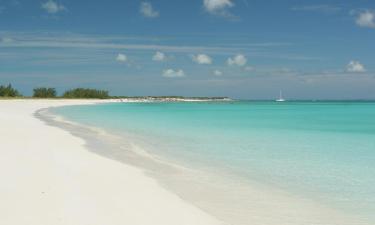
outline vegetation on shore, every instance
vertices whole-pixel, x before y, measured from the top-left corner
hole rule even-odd
[[[230,98],[224,97],[195,97],[173,96],[136,96],[132,97],[126,96],[110,96],[108,91],[104,90],[85,88],[79,88],[71,89],[66,91],[59,97],[55,88],[47,87],[40,87],[33,89],[33,93],[32,98],[58,98],[81,99],[128,99],[141,100],[143,99],[161,101],[165,100],[170,101],[187,100],[191,99],[192,100],[226,100]],[[0,98],[8,98],[23,97],[17,89],[13,88],[11,84],[7,86],[0,85]]]
[[[36,98],[55,98],[57,95],[56,89],[54,88],[47,88],[44,87],[40,88],[35,88],[33,91],[33,97]]]
[[[89,98],[102,99],[106,99],[110,98],[108,91],[103,90],[91,89],[80,88],[76,88],[76,89],[69,90],[65,92],[62,96],[64,98]]]
[[[107,99],[111,98],[111,97],[108,92],[109,91],[103,90],[84,88],[79,88],[73,89],[66,91],[60,96],[57,95],[57,92],[55,88],[47,87],[39,87],[34,89],[33,88],[33,93],[32,97],[35,98],[64,98],[77,99],[81,98],[81,99],[85,98],[96,99]],[[8,98],[23,97],[17,89],[13,88],[11,84],[7,86],[0,85],[0,98]]]
[[[0,97],[19,97],[21,96],[20,92],[17,91],[19,90],[14,89],[10,83],[8,86],[6,86],[0,85]]]

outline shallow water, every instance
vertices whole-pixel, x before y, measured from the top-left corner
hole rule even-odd
[[[375,149],[375,103],[367,102],[288,102],[284,103],[240,101],[236,102],[174,103],[122,103],[81,106],[73,106],[51,109],[56,113],[69,120],[90,126],[99,127],[130,140],[132,146],[144,150],[149,154],[159,156],[189,168],[220,173],[219,176],[228,176],[233,181],[241,183],[241,190],[247,189],[246,185],[242,185],[248,181],[276,188],[303,199],[314,201],[344,214],[350,214],[365,221],[375,222]],[[211,184],[211,188],[215,188],[215,184]]]

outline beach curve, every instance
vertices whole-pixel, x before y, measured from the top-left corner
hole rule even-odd
[[[9,224],[13,225],[24,224],[109,224],[113,225],[120,224],[144,225],[153,224],[173,225],[177,224],[212,225],[222,223],[194,206],[184,201],[176,195],[163,188],[154,180],[137,168],[102,157],[87,151],[84,146],[84,141],[59,128],[49,126],[34,117],[35,111],[44,108],[59,106],[83,104],[92,104],[102,102],[102,100],[1,100],[0,105],[0,138],[0,149],[2,157],[0,159],[0,176],[2,180],[0,187],[0,224]]]

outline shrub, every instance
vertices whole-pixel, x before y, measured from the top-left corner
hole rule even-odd
[[[109,98],[109,96],[108,91],[103,90],[91,89],[81,88],[77,88],[75,89],[69,90],[64,93],[62,97],[67,98],[91,98],[104,99]]]
[[[17,90],[13,88],[11,84],[7,85],[9,86],[5,86],[1,85],[0,88],[0,97],[18,97],[22,95],[17,91]]]
[[[56,92],[55,88],[47,88],[41,87],[43,88],[35,88],[33,91],[33,97],[38,98],[55,98],[56,96]]]

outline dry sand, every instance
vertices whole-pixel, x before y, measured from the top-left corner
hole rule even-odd
[[[33,116],[34,112],[39,109],[48,107],[78,104],[91,104],[103,101],[97,100],[0,100],[0,224],[9,225],[134,225],[204,225],[222,224],[219,221],[160,186],[156,181],[148,177],[140,170],[134,167],[111,160],[89,152],[84,146],[84,141],[59,128],[48,126]]]

